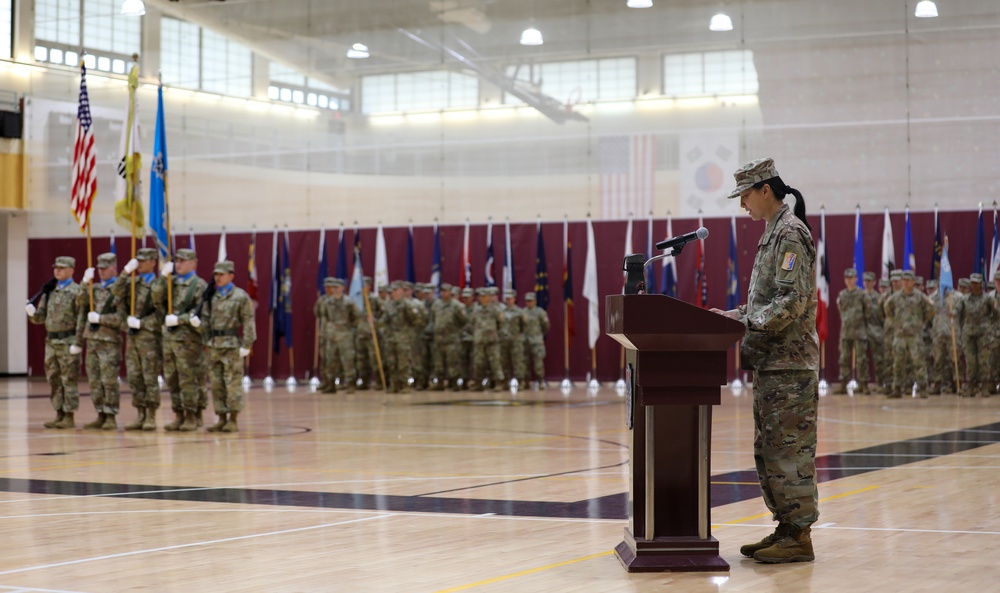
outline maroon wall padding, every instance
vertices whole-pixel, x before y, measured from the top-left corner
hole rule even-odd
[[[315,230],[289,232],[293,277],[295,375],[300,378],[312,369],[314,341],[313,305],[317,297],[317,261],[320,232]],[[833,302],[844,285],[843,270],[853,265],[855,215],[851,214],[826,216],[827,250],[831,280],[831,306],[824,378],[836,380],[840,317]],[[548,269],[552,329],[547,338],[546,372],[551,381],[564,377],[563,238],[563,222],[542,222]],[[570,342],[570,375],[575,381],[584,378],[591,368],[591,355],[587,345],[587,303],[582,297],[586,256],[586,222],[570,222],[576,333]],[[269,326],[269,302],[271,290],[273,232],[257,232],[257,268],[260,304],[256,314],[258,337],[250,363],[252,377],[261,378],[268,374]],[[594,222],[600,294],[620,293],[622,286],[622,261],[627,221]],[[704,221],[711,234],[705,242],[709,306],[725,307],[731,219],[717,218]],[[29,291],[33,294],[50,276],[54,257],[67,254],[78,258],[77,281],[85,268],[86,250],[85,238],[29,240]],[[942,230],[951,237],[949,251],[956,281],[972,272],[977,211],[939,212]],[[511,224],[511,239],[519,304],[523,304],[523,293],[534,288],[537,225],[533,223]],[[744,303],[758,240],[766,225],[742,215],[736,218],[741,299]],[[918,274],[929,279],[934,238],[934,213],[922,212],[911,215]],[[441,226],[442,282],[459,283],[464,225]],[[879,274],[884,212],[861,215],[866,268]],[[391,279],[405,278],[407,227],[384,228]],[[433,226],[413,227],[417,281],[429,281],[433,252]],[[602,333],[597,345],[598,378],[607,381],[620,377],[620,346]],[[227,254],[236,264],[236,285],[246,288],[250,233],[227,233]],[[695,250],[692,244],[676,259],[680,300],[695,302]],[[485,270],[486,224],[471,225],[470,240],[473,286],[482,286]],[[28,326],[29,367],[32,375],[43,375],[44,333],[40,326]],[[196,246],[200,256],[199,275],[210,280],[211,264],[218,249],[219,235],[196,235]],[[361,228],[362,261],[366,275],[373,275],[376,228]],[[904,213],[891,214],[897,266],[903,267]],[[493,225],[495,277],[500,282],[504,248],[504,225]],[[273,377],[284,380],[290,372],[289,352],[282,342],[281,350],[273,355]],[[330,276],[335,272],[338,253],[338,228],[326,232]],[[636,251],[645,251],[647,223],[644,219],[634,221],[633,242]],[[673,219],[674,235],[697,230],[698,219]],[[354,229],[344,229],[349,271],[353,268]],[[127,237],[118,237],[119,268],[127,261],[130,248]],[[665,238],[666,219],[653,220],[655,241]],[[108,237],[93,238],[94,256],[108,250]],[[809,216],[815,238],[819,233],[819,215],[815,210]],[[176,237],[176,248],[189,247],[188,234]],[[986,221],[987,250],[992,240],[992,223]],[[656,263],[656,281],[658,285],[662,268]],[[604,299],[600,304],[603,325]]]

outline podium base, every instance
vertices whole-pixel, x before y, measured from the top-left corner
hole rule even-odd
[[[627,572],[729,572],[730,565],[718,555],[719,543],[714,537],[704,540],[693,537],[662,537],[650,541],[644,540],[637,541],[626,528],[625,540],[615,547],[616,556]]]

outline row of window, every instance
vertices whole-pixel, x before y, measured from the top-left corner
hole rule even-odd
[[[0,59],[9,59],[12,55],[12,25],[13,21],[12,0],[0,0]]]

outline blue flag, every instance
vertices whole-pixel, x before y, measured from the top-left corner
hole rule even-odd
[[[536,303],[539,308],[547,309],[550,299],[546,257],[542,230],[539,222],[537,229],[536,269],[535,274],[534,290],[536,294]]]
[[[435,222],[432,264],[430,282],[434,287],[434,292],[435,298],[440,297],[441,279],[441,256],[440,235],[439,226]]]
[[[973,273],[979,273],[985,276],[987,272],[986,263],[987,252],[986,248],[984,224],[983,213],[981,206],[980,207],[977,225],[976,239],[973,266]]]
[[[408,228],[407,242],[406,265],[406,280],[412,283],[417,281],[416,280],[414,258],[414,248],[412,227]]]
[[[363,273],[363,269],[361,261],[361,250],[360,235],[356,227],[354,235],[354,267],[349,288],[349,297],[354,300],[360,311],[366,312],[363,293],[364,289]]]
[[[158,88],[158,106],[154,142],[154,155],[152,163],[150,181],[150,198],[149,223],[161,260],[171,259],[173,250],[169,240],[169,214],[166,203],[166,184],[168,168],[162,85]]]
[[[113,230],[112,231],[110,235],[110,244],[109,251],[112,253],[116,254],[115,237]]]
[[[731,230],[728,266],[729,271],[727,289],[726,308],[730,310],[735,309],[740,305],[740,284],[739,280],[737,252],[736,239],[736,228],[735,217],[731,218]]]
[[[325,228],[321,228],[318,257],[317,287],[319,295],[325,294],[325,279],[329,276],[328,265],[328,258],[325,237]]]
[[[864,284],[863,277],[865,270],[865,262],[863,244],[863,237],[860,207],[858,207],[856,213],[855,235],[854,254],[854,267],[857,273],[857,278],[856,283],[859,288],[864,289]]]
[[[348,278],[347,257],[347,253],[345,247],[345,235],[343,227],[341,227],[339,235],[338,255],[335,274],[335,277],[342,279],[346,282]]]
[[[935,208],[935,237],[933,251],[931,261],[931,267],[930,279],[937,279],[941,273],[941,267],[943,247],[941,230],[939,221],[937,208]]]
[[[286,347],[292,347],[292,278],[290,261],[291,261],[287,228],[284,233],[284,251],[282,261],[281,312],[282,318],[282,327]]]
[[[953,275],[948,253],[948,243],[947,236],[945,236],[942,249],[940,264],[940,274],[939,287],[942,297],[946,296],[954,287]]]
[[[910,212],[908,207],[905,213],[905,230],[904,243],[903,270],[911,270],[916,272],[916,266],[914,246],[913,242],[911,225]]]
[[[489,221],[487,228],[487,244],[486,259],[484,269],[484,287],[491,287],[496,286],[494,272],[494,257],[493,242],[492,223]]]

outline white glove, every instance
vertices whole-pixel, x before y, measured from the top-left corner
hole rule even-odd
[[[101,315],[97,311],[92,311],[88,313],[88,322],[92,324],[99,324]]]
[[[88,267],[84,272],[81,283],[85,284],[92,281],[94,277],[95,269],[92,267]]]
[[[189,322],[191,326],[195,328],[199,328],[200,327],[202,323],[199,317],[195,315],[193,315],[189,318]]]
[[[126,264],[123,269],[126,274],[130,274],[136,270],[138,266],[138,260],[132,257]]]
[[[239,350],[240,357],[244,358],[250,355],[250,349],[240,347]]]
[[[75,345],[71,345],[69,348],[69,353],[72,355],[78,355],[82,353],[82,348],[79,346]]]
[[[36,308],[33,304],[29,303],[27,303],[25,309],[26,312],[29,317],[33,317],[34,316],[36,312]]]
[[[165,325],[168,327],[176,327],[179,323],[178,316],[173,314],[165,315]]]
[[[166,277],[170,276],[173,272],[174,268],[174,262],[167,262],[162,266],[161,273],[160,271],[161,276]]]
[[[132,329],[137,329],[137,330],[141,328],[141,320],[133,316],[128,316],[127,321],[128,327]]]

